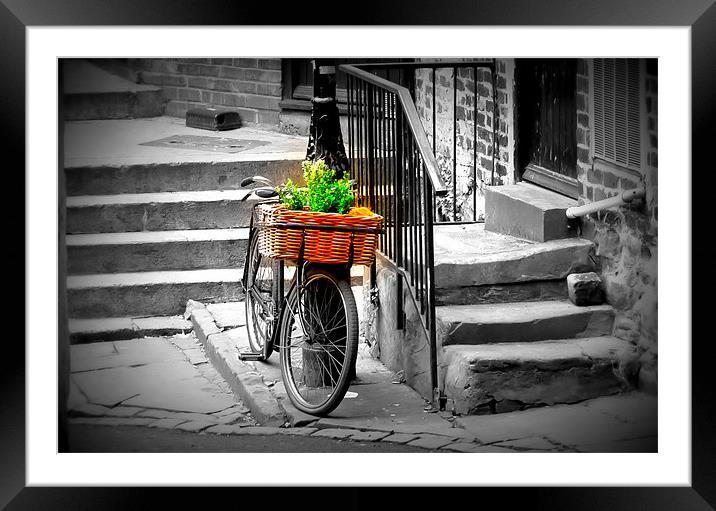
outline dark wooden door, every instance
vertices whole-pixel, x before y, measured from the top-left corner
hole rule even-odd
[[[516,77],[518,96],[518,163],[523,179],[575,198],[577,197],[576,163],[577,157],[576,122],[576,59],[521,59],[517,61]]]

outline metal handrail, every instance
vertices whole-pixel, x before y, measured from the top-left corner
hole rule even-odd
[[[371,83],[394,93],[399,100],[407,121],[408,126],[417,145],[418,150],[424,162],[426,170],[431,182],[434,193],[439,196],[445,196],[448,192],[447,188],[439,173],[437,161],[432,151],[431,145],[428,141],[410,93],[406,88],[391,81],[387,80],[353,65],[344,64],[339,66],[340,69],[359,78],[364,81]]]
[[[422,60],[415,62],[406,62],[394,61],[361,63],[352,65],[363,69],[384,69],[388,68],[395,69],[410,69],[439,68],[444,68],[468,66],[476,66],[494,69],[495,67],[494,59],[490,58],[484,58],[486,59],[468,60],[448,59],[442,60],[438,59],[428,60]]]
[[[644,188],[636,188],[638,189],[628,190],[619,195],[605,199],[580,206],[571,207],[566,210],[566,214],[567,218],[572,219],[583,216],[613,207],[618,207],[631,202],[636,199],[640,199],[644,198],[645,194]]]

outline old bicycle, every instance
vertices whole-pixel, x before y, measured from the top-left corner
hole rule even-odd
[[[366,225],[328,225],[315,221],[298,221],[292,213],[278,209],[277,192],[270,181],[260,175],[243,180],[242,188],[256,183],[263,186],[253,189],[254,194],[262,199],[252,209],[248,247],[242,280],[245,296],[246,322],[250,351],[241,355],[244,359],[267,360],[273,352],[279,352],[281,373],[287,395],[296,408],[307,413],[320,416],[328,414],[340,404],[350,384],[350,376],[354,374],[358,345],[358,316],[355,298],[350,286],[350,269],[353,264],[365,264],[374,257],[374,244],[363,252],[358,241],[372,240],[381,231],[375,217]],[[335,256],[335,251],[343,249],[343,257]],[[316,256],[317,251],[323,251],[320,257]],[[276,211],[284,214],[276,218]]]

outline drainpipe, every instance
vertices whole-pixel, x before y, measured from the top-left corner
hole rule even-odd
[[[631,202],[636,199],[643,199],[645,195],[644,187],[635,189],[626,191],[619,195],[595,202],[587,204],[581,206],[571,207],[566,210],[566,214],[567,218],[572,219],[590,214],[595,212],[614,207],[618,207]]]

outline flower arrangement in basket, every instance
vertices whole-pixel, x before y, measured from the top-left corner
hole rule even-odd
[[[378,236],[384,218],[363,207],[353,207],[356,201],[352,183],[347,176],[337,179],[335,170],[328,168],[322,159],[316,162],[304,161],[302,167],[306,186],[299,187],[289,179],[277,189],[279,196],[279,204],[262,204],[258,206],[259,221],[263,226],[259,234],[259,250],[263,256],[279,259],[290,260],[298,259],[302,241],[304,245],[303,259],[307,261],[331,264],[348,263],[352,259],[352,264],[371,265],[374,259]],[[286,229],[286,224],[301,225]],[[315,230],[309,227],[322,227]]]

